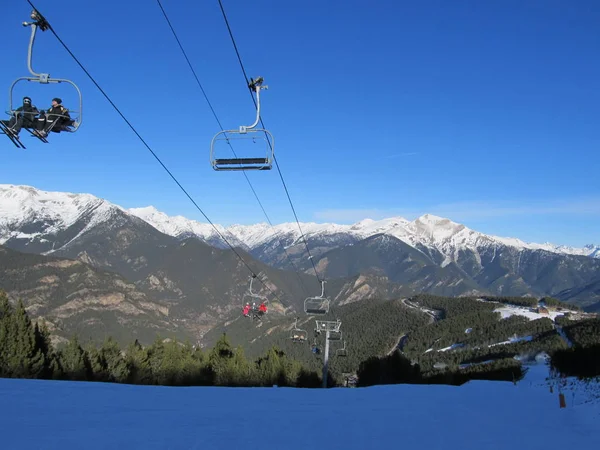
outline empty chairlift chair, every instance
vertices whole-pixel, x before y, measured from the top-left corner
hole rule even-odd
[[[290,339],[294,342],[303,343],[307,341],[307,331],[299,328],[298,329],[297,324],[298,318],[296,318],[293,329],[291,330],[290,335]]]
[[[249,83],[249,88],[256,92],[257,102],[257,109],[255,122],[249,126],[240,126],[238,130],[224,130],[216,134],[211,141],[210,158],[211,165],[215,171],[256,170],[271,170],[274,158],[274,140],[272,135],[268,130],[260,128],[255,128],[260,120],[260,90],[269,88],[266,86],[262,86],[263,78],[259,77]],[[250,157],[239,157],[233,148],[232,143],[236,140],[250,140],[265,152],[263,157],[257,152]],[[215,155],[226,151],[232,151],[234,155],[233,159]]]
[[[306,298],[304,302],[304,309],[306,314],[311,315],[323,315],[329,312],[330,303],[330,299],[324,296],[324,286],[325,282],[323,279],[321,282],[322,287],[322,291],[320,296]]]
[[[346,341],[343,341],[343,347],[336,350],[336,356],[344,357],[348,356],[347,355]]]

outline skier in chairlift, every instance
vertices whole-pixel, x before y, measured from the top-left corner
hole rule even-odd
[[[259,314],[266,314],[267,312],[267,308],[265,304],[265,302],[262,302],[259,307],[258,310],[259,310]]]
[[[56,97],[52,99],[52,106],[46,111],[41,111],[38,121],[37,128],[39,133],[45,138],[51,130],[57,133],[63,131],[71,131],[68,127],[73,125],[74,121],[70,116],[68,109],[62,106],[62,100]]]
[[[5,125],[7,130],[17,139],[22,128],[26,128],[35,129],[36,125],[35,123],[36,117],[40,112],[36,106],[32,105],[32,101],[30,97],[26,96],[23,99],[23,105],[19,107],[14,111],[14,115],[8,120],[2,120],[2,123]]]

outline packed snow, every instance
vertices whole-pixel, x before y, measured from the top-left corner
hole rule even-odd
[[[600,404],[596,396],[597,385],[585,389],[579,384],[561,388],[565,394],[566,408],[559,408],[558,385],[551,393],[547,382],[548,368],[544,364],[532,367],[525,379],[515,385],[510,382],[472,381],[460,387],[441,385],[393,385],[351,389],[346,388],[326,389],[129,386],[115,384],[12,379],[0,379],[2,449],[96,449],[119,448],[172,449],[300,449],[315,448],[364,449],[370,448],[487,449],[525,448],[529,450],[574,448],[581,450],[596,449],[600,438]]]
[[[534,320],[542,318],[550,318],[553,322],[556,318],[556,317],[564,315],[567,311],[563,310],[564,311],[549,310],[548,313],[539,313],[534,311],[530,308],[517,306],[513,305],[507,305],[494,309],[494,312],[498,312],[501,314],[501,318],[504,319],[516,315],[522,316],[527,318],[530,320]]]

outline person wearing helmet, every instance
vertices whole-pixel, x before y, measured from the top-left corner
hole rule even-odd
[[[62,99],[58,98],[53,98],[51,108],[44,112],[41,112],[38,121],[37,128],[42,136],[46,137],[50,131],[59,132],[65,130],[67,126],[71,125],[73,121],[70,117],[68,110],[62,104]]]
[[[35,129],[36,125],[35,118],[39,114],[39,110],[33,105],[30,97],[26,96],[23,99],[23,105],[19,107],[13,112],[13,115],[9,121],[3,120],[2,122],[10,133],[16,138],[18,138],[21,128],[31,128]]]

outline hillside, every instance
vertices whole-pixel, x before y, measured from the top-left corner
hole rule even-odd
[[[232,252],[215,248],[193,238],[164,249],[164,257],[157,261],[153,272],[135,283],[118,273],[97,268],[81,260],[19,252],[0,246],[0,289],[5,290],[12,302],[22,299],[33,319],[47,319],[53,333],[60,338],[76,333],[85,339],[101,340],[110,334],[123,344],[137,339],[143,343],[149,344],[159,335],[164,337],[175,336],[197,342],[209,330],[220,322],[240,317],[245,295],[249,287],[248,270]],[[312,276],[273,269],[259,262],[252,262],[251,257],[244,253],[245,260],[251,262],[264,281],[264,285],[257,280],[253,284],[253,292],[269,300],[270,317],[304,313],[304,298],[320,294],[320,288]],[[393,295],[386,280],[363,276],[330,281],[326,287],[326,295],[331,296],[335,303],[367,300],[381,293]]]
[[[505,238],[483,234],[451,220],[427,214],[412,221],[400,217],[376,221],[367,219],[351,225],[302,223],[303,237],[299,234],[298,224],[256,225],[213,226],[178,216],[173,218],[151,207],[126,209],[91,195],[43,191],[27,186],[0,185],[0,243],[15,250],[78,259],[99,268],[113,271],[178,305],[185,299],[198,297],[197,288],[205,283],[221,287],[200,301],[206,303],[223,296],[239,295],[242,277],[229,277],[238,269],[229,263],[220,273],[210,271],[210,264],[200,261],[201,255],[218,260],[221,256],[210,253],[209,248],[232,252],[218,235],[222,233],[257,270],[280,278],[270,283],[288,296],[281,304],[285,307],[293,305],[297,311],[302,298],[320,292],[311,263],[307,257],[304,239],[308,242],[313,261],[328,280],[332,295],[341,303],[347,302],[339,293],[348,289],[334,280],[365,277],[374,282],[364,289],[389,299],[388,294],[411,295],[422,292],[440,295],[469,295],[554,296],[577,305],[593,307],[598,301],[594,287],[600,280],[600,256],[597,245],[573,248],[558,245],[527,243],[515,238]],[[179,246],[194,240],[204,243],[206,248],[196,245],[197,254],[188,263],[185,277],[180,276],[168,267],[184,268],[186,253]],[[238,301],[232,301],[224,308],[234,308]],[[361,296],[356,289],[352,294],[354,299]],[[267,267],[286,270],[275,273]],[[210,280],[204,273],[212,272]],[[222,318],[222,310],[215,317]],[[181,279],[172,285],[174,278]]]
[[[333,308],[328,315],[316,317],[316,320],[341,321],[341,339],[330,343],[331,358],[330,363],[331,373],[339,380],[342,373],[356,371],[360,362],[373,355],[385,353],[394,347],[399,337],[413,329],[426,324],[428,320],[423,314],[405,307],[400,300],[383,301],[374,299],[366,303],[353,303]],[[224,332],[234,346],[243,346],[246,355],[258,356],[271,346],[275,345],[291,357],[301,362],[313,370],[320,370],[322,366],[322,354],[316,355],[311,351],[314,344],[324,351],[324,333],[315,335],[315,317],[300,314],[296,326],[294,318],[266,317],[260,321],[254,321],[241,317],[217,326],[203,337],[202,346],[211,347]],[[307,338],[306,342],[295,342],[290,338],[297,333],[295,327],[306,332]],[[337,349],[347,349],[347,356],[337,356]]]
[[[541,353],[568,347],[556,330],[554,319],[565,315],[568,310],[563,308],[547,315],[531,312],[531,308],[515,305],[502,298],[486,301],[473,297],[456,298],[425,295],[419,295],[408,299],[380,300],[374,299],[366,303],[354,303],[333,308],[328,315],[316,318],[320,320],[341,321],[341,339],[330,342],[330,371],[338,379],[345,373],[355,373],[361,362],[374,355],[383,356],[398,348],[414,362],[418,363],[425,374],[435,374],[441,369],[462,370],[485,361],[515,358],[525,361],[532,360]],[[322,367],[322,354],[315,355],[311,350],[314,344],[324,351],[324,333],[316,335],[315,316],[300,315],[296,326],[294,319],[268,316],[258,322],[242,317],[220,324],[204,336],[202,346],[211,347],[224,332],[234,346],[241,345],[248,356],[258,356],[273,344],[314,371]],[[296,333],[295,327],[305,331],[308,338],[306,342],[294,342],[290,337]],[[576,323],[585,318],[578,313],[572,316],[568,323]],[[346,349],[347,356],[339,356],[337,349]]]
[[[76,334],[85,340],[89,338],[102,339],[106,336],[112,336],[121,342],[128,342],[137,338],[144,342],[151,342],[155,337],[157,332],[164,335],[183,338],[190,335],[185,330],[169,318],[169,308],[138,289],[135,285],[119,275],[93,267],[80,261],[17,252],[0,246],[0,289],[5,291],[12,301],[22,300],[32,318],[46,321],[56,340],[63,340]]]

